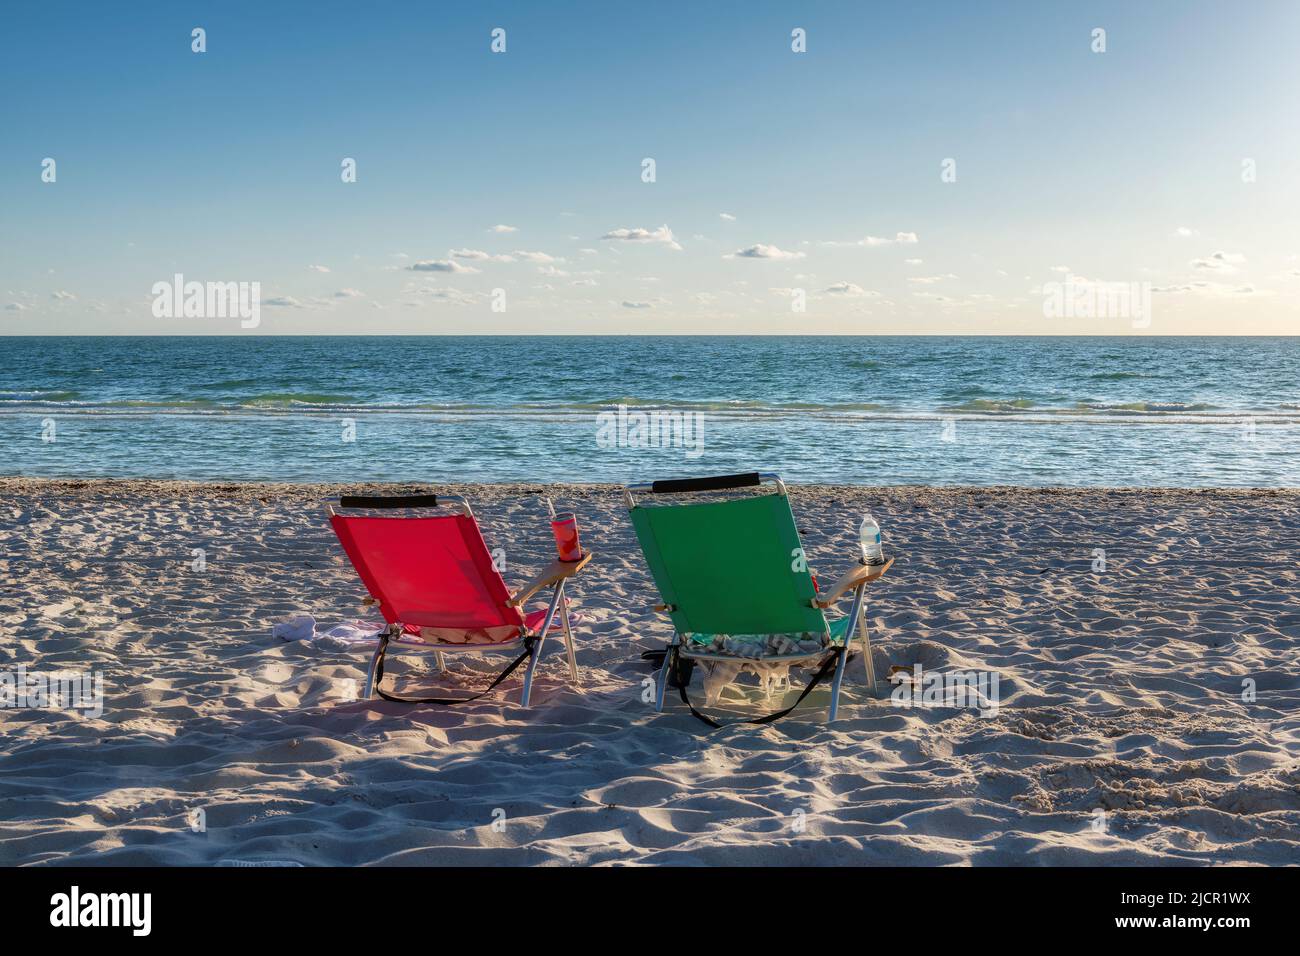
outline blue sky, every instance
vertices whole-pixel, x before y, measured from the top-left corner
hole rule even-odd
[[[27,4],[7,10],[1,39],[0,330],[16,333],[232,333],[220,319],[155,319],[150,288],[180,271],[190,281],[260,281],[264,305],[258,334],[334,332],[963,332],[974,333],[1131,332],[1126,319],[1045,319],[1043,285],[1068,278],[1145,283],[1153,290],[1150,333],[1300,333],[1300,59],[1294,55],[1300,4],[1150,1],[1141,3],[399,3]],[[191,52],[192,28],[207,30],[207,53]],[[357,160],[357,183],[340,181],[343,158]],[[793,28],[807,30],[807,53],[791,52]],[[506,53],[489,50],[494,27],[506,29]],[[57,181],[40,181],[44,158],[56,160]],[[1090,49],[1096,27],[1106,29],[1106,53]],[[955,159],[956,181],[941,181],[941,163]],[[655,182],[641,181],[645,157],[655,160]],[[1245,159],[1255,162],[1256,181],[1242,182]],[[504,290],[505,312],[491,310],[495,289]]]

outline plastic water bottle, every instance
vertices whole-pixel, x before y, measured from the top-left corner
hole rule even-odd
[[[863,563],[869,565],[878,565],[884,563],[884,558],[880,528],[873,516],[868,513],[863,518],[860,528],[860,545]]]

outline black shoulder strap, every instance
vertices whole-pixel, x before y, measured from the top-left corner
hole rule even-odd
[[[527,635],[524,639],[524,651],[499,674],[484,691],[469,697],[460,698],[414,697],[387,693],[382,689],[383,667],[389,640],[389,633],[386,629],[380,636],[381,643],[375,667],[374,691],[385,700],[404,703],[428,703],[447,706],[470,702],[484,697],[493,690],[522,664],[531,655],[535,637]]]
[[[339,507],[346,509],[397,509],[437,507],[438,503],[437,495],[431,494],[421,495],[389,496],[343,495],[339,500]]]
[[[659,494],[666,493],[670,494],[722,490],[744,487],[760,486],[763,481],[759,472],[741,474],[681,479],[667,479],[654,481],[651,486],[651,493]]]
[[[695,717],[714,728],[745,723],[764,724],[773,722],[793,712],[808,695],[832,670],[846,650],[843,646],[836,646],[793,704],[783,710],[757,718],[732,720],[721,723],[697,710],[691,703],[686,690],[687,682],[678,673],[678,686],[681,699]],[[674,646],[672,650],[673,657],[672,670],[677,674],[681,659],[678,648]]]

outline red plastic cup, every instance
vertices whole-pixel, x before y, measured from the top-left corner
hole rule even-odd
[[[580,544],[578,528],[575,514],[571,512],[563,512],[556,515],[551,521],[551,525],[557,548],[559,559],[565,562],[577,562],[582,555]]]

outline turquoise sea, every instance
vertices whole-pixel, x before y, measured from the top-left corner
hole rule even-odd
[[[776,471],[798,483],[1300,487],[1300,338],[1113,337],[233,337],[0,337],[0,473],[9,475],[126,476],[293,481],[625,481],[756,469]]]

